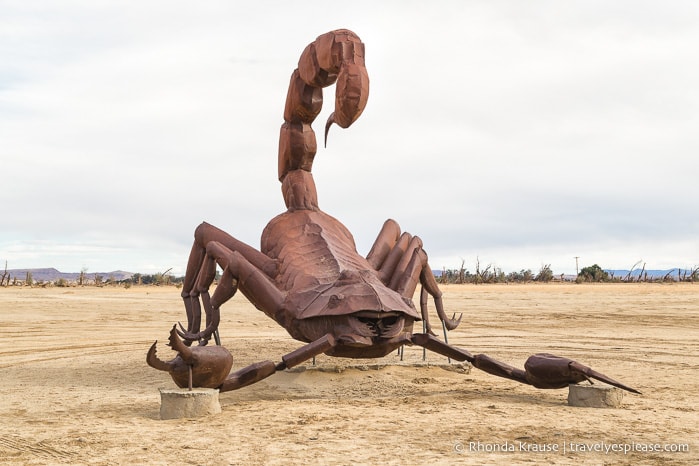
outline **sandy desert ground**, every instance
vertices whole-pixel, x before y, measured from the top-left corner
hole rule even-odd
[[[699,459],[699,412],[697,367],[699,363],[699,284],[597,284],[444,286],[446,308],[464,314],[463,324],[449,335],[449,341],[474,353],[483,352],[520,367],[531,353],[549,352],[574,358],[642,391],[642,396],[627,394],[620,409],[575,408],[567,406],[567,390],[539,390],[475,370],[467,374],[444,369],[446,358],[427,353],[427,365],[422,364],[422,348],[406,348],[403,362],[394,354],[377,362],[318,357],[316,369],[278,373],[255,385],[220,396],[223,413],[206,419],[161,421],[159,387],[175,387],[168,375],[145,365],[147,348],[157,338],[162,359],[172,354],[164,344],[171,325],[185,316],[175,287],[93,288],[0,288],[0,326],[3,338],[0,348],[0,464],[504,464],[696,464]],[[275,359],[301,345],[239,295],[222,308],[221,340],[235,355],[234,369],[264,359]],[[611,448],[633,450],[615,453]]]

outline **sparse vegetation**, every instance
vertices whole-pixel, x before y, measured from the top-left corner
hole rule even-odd
[[[441,272],[435,274],[438,282],[444,284],[474,284],[548,282],[570,280],[578,283],[601,282],[621,283],[646,282],[664,283],[669,282],[699,282],[699,267],[694,266],[690,269],[677,268],[664,271],[663,275],[659,275],[657,270],[647,272],[646,264],[641,261],[636,262],[629,272],[624,271],[623,275],[615,276],[614,272],[605,270],[597,264],[582,268],[577,276],[556,275],[549,264],[543,265],[535,275],[530,268],[507,273],[491,264],[481,268],[480,260],[477,256],[474,273],[464,266],[466,262],[463,258],[458,269],[443,268]],[[31,271],[20,269],[24,276],[17,277],[16,271],[8,270],[6,260],[4,270],[0,270],[0,287],[17,286],[44,287],[69,287],[92,286],[104,287],[119,286],[130,288],[134,286],[171,286],[182,287],[184,276],[177,277],[171,274],[172,268],[153,274],[133,273],[130,278],[120,279],[111,274],[106,280],[98,272],[89,277],[85,268],[72,278],[35,279]],[[220,280],[220,272],[217,268],[215,281]]]
[[[523,269],[518,272],[512,272],[506,275],[506,282],[528,282],[533,281],[534,275],[530,269],[525,270]]]
[[[85,283],[85,274],[87,270],[87,268],[83,267],[80,272],[80,274],[78,280],[78,286],[83,286]]]
[[[443,268],[437,278],[440,283],[447,284],[458,284],[462,283],[475,284],[500,283],[517,283],[563,281],[567,279],[564,274],[556,275],[549,264],[543,265],[536,275],[529,269],[523,269],[505,274],[501,269],[494,267],[490,264],[483,269],[477,257],[475,267],[475,272],[471,272],[464,267],[465,262],[462,258],[460,269],[449,269]],[[616,283],[649,282],[661,283],[666,282],[699,282],[699,266],[691,269],[671,269],[659,277],[657,270],[650,274],[646,269],[646,264],[640,261],[622,276],[615,276],[613,272],[608,272],[597,264],[583,268],[576,276],[568,276],[568,280],[574,281],[578,283],[591,282],[612,282]]]
[[[462,259],[461,267],[457,270],[444,268],[438,278],[438,282],[446,284],[459,284],[464,283],[477,284],[500,283],[523,283],[535,281],[547,283],[556,279],[550,265],[543,265],[536,275],[529,269],[523,269],[505,274],[501,269],[488,264],[485,268],[481,269],[480,261],[477,257],[475,270],[474,274],[464,267],[465,261]]]
[[[4,282],[7,280],[7,285],[4,285],[5,286],[9,285],[9,274],[7,268],[7,261],[5,261],[5,266],[4,271],[1,277],[0,278],[0,286],[3,286]]]
[[[610,276],[607,272],[602,269],[599,265],[595,264],[591,266],[585,267],[579,272],[576,282],[596,282],[609,281]]]
[[[553,272],[551,269],[550,264],[542,266],[542,267],[539,272],[534,279],[535,281],[542,282],[549,282],[553,280],[554,278]]]

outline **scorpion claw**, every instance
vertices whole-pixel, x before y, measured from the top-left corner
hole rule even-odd
[[[602,382],[639,395],[640,391],[621,383],[574,360],[545,353],[540,353],[532,356],[524,363],[525,371],[519,371],[520,375],[515,379],[532,385],[538,388],[562,388],[570,384],[576,384],[585,380],[592,383],[592,378]]]
[[[572,361],[569,365],[571,371],[579,373],[591,384],[594,382],[590,379],[595,379],[599,381],[628,391],[637,394],[641,394],[641,392],[617,381],[599,372],[576,361]]]

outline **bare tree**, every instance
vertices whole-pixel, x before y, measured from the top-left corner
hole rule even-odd
[[[87,267],[82,267],[78,279],[78,284],[79,286],[83,286],[85,283],[85,274],[87,270]]]
[[[479,259],[477,256],[475,276],[474,279],[476,284],[481,283],[487,283],[491,281],[493,275],[490,271],[492,264],[489,264],[484,270],[480,271],[480,264]]]
[[[171,277],[169,273],[172,269],[171,267],[164,272],[155,274],[155,283],[157,286],[170,284]]]
[[[9,278],[7,268],[7,259],[5,262],[5,266],[4,271],[1,277],[0,278],[0,286],[3,286],[3,284],[7,277],[7,286],[9,285]]]
[[[699,267],[695,267],[695,268],[687,270],[684,271],[681,281],[687,281],[691,282],[698,281],[699,279]]]
[[[632,281],[631,276],[631,275],[633,271],[642,261],[642,259],[638,261],[631,267],[624,280],[625,281],[627,282]],[[644,266],[645,268],[645,263]],[[640,274],[639,277],[640,279]]]

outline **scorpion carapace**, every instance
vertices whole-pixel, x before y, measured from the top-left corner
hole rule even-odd
[[[541,388],[556,388],[594,378],[630,391],[636,391],[572,360],[549,355],[532,355],[522,371],[484,355],[473,355],[436,338],[428,319],[428,303],[431,297],[445,333],[457,327],[461,319],[446,314],[440,290],[432,272],[421,239],[403,231],[394,220],[386,220],[366,258],[357,253],[353,236],[342,223],[320,210],[311,169],[317,146],[311,125],[321,110],[323,88],[337,82],[334,111],[326,123],[325,136],[333,122],[346,129],[363,113],[368,98],[369,82],[364,59],[364,45],[354,32],[342,29],[321,35],[305,49],[291,78],[280,135],[278,176],[287,210],[271,220],[262,233],[259,251],[206,222],[196,228],[182,291],[188,326],[179,332],[188,346],[195,341],[204,347],[212,335],[217,336],[221,306],[240,290],[253,305],[284,327],[292,337],[307,344],[281,358],[281,362],[264,361],[250,365],[228,376],[219,387],[222,391],[237,389],[268,377],[276,371],[295,366],[320,354],[354,358],[382,357],[404,345],[417,345],[459,361],[466,361],[487,372]],[[208,291],[214,282],[217,264],[223,271],[212,295]],[[412,300],[418,284],[421,288],[418,312]],[[155,362],[154,349],[148,360],[166,371],[173,366]],[[413,333],[415,321],[422,321],[425,333]],[[206,316],[206,328],[200,331],[202,306]],[[185,350],[182,360],[192,360]]]

